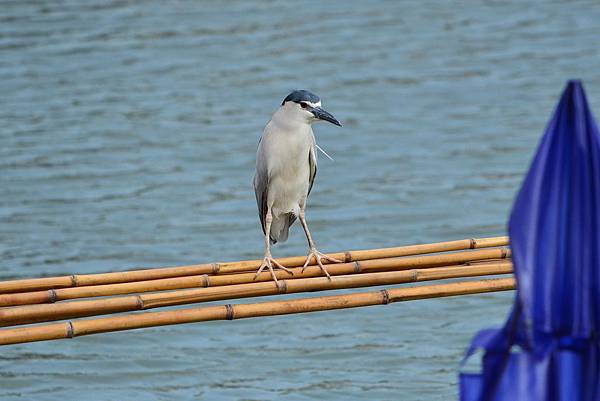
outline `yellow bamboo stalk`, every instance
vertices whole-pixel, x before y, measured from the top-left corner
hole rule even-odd
[[[386,289],[378,291],[352,294],[259,303],[212,306],[169,311],[149,312],[119,316],[79,320],[29,327],[24,327],[0,330],[0,345],[4,345],[75,337],[94,334],[167,325],[219,320],[228,320],[309,312],[379,305],[403,301],[510,290],[515,288],[515,280],[512,278],[470,281],[414,287]]]
[[[385,285],[434,280],[492,275],[512,273],[511,263],[499,263],[478,266],[455,266],[376,273],[367,273],[334,277],[332,280],[322,277],[302,279],[273,281],[194,289],[112,298],[107,298],[43,305],[30,305],[0,309],[0,326],[8,326],[51,321],[90,316],[194,303],[220,300],[283,294]]]
[[[0,282],[0,293],[15,293],[63,288],[120,283],[207,274],[225,274],[243,272],[258,268],[262,261],[257,259],[248,261],[217,263],[126,271],[122,272],[116,272],[55,277],[13,280]],[[328,254],[335,258],[348,262],[442,252],[502,246],[508,245],[508,236],[476,239],[467,239],[454,241],[379,249],[351,251]],[[282,264],[289,267],[301,266],[306,258],[301,256],[278,259]]]
[[[196,275],[154,280],[139,281],[113,284],[88,286],[8,294],[0,294],[0,307],[46,303],[92,297],[118,295],[189,288],[209,287],[267,281],[272,281],[272,276],[268,271],[256,277],[254,273],[245,273],[214,275]],[[510,250],[506,248],[496,248],[431,255],[365,260],[346,263],[328,265],[328,271],[332,276],[366,272],[409,269],[448,265],[489,260],[503,259],[510,256]],[[275,271],[277,279],[304,278],[321,276],[322,272],[318,266],[310,266],[303,273],[302,268],[292,268],[293,276],[284,271]]]

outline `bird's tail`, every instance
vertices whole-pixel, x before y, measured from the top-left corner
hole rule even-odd
[[[296,220],[296,216],[292,213],[288,213],[277,218],[274,217],[272,221],[270,233],[270,240],[272,244],[279,242],[284,242],[288,239],[289,228],[294,222]]]

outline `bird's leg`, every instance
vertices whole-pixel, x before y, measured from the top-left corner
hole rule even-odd
[[[299,218],[305,232],[308,242],[310,250],[306,260],[303,266],[303,272],[314,257],[316,262],[327,277],[331,280],[331,276],[322,263],[322,259],[327,260],[331,262],[337,263],[341,263],[342,261],[336,259],[326,255],[317,250],[317,249],[310,233],[305,217],[305,213],[304,208],[301,208]]]
[[[270,272],[275,282],[278,281],[274,273],[273,269],[273,265],[293,275],[293,272],[272,258],[270,248],[270,232],[272,220],[272,215],[271,210],[272,209],[268,208],[265,218],[265,253],[263,261],[256,274],[254,278],[255,280],[259,275],[266,267]]]

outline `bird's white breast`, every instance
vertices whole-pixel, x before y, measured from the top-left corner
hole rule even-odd
[[[262,151],[269,155],[267,163],[267,168],[269,177],[268,198],[267,202],[272,205],[272,211],[275,216],[292,212],[297,216],[301,206],[305,201],[308,193],[310,176],[309,154],[314,142],[314,136],[309,124],[299,124],[295,126],[288,126],[282,127],[271,121],[265,129],[261,143]]]

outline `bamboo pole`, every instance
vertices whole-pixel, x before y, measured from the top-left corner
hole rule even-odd
[[[9,294],[0,294],[0,307],[48,303],[82,298],[128,294],[189,288],[221,286],[255,282],[272,281],[271,272],[265,272],[257,277],[252,273],[244,273],[217,275],[196,275],[154,280],[150,280],[104,285],[88,286]],[[496,248],[431,255],[366,260],[354,262],[328,265],[328,270],[331,276],[366,272],[396,270],[449,265],[495,259],[504,259],[510,257],[510,250],[506,248]],[[322,272],[318,266],[310,266],[303,273],[302,268],[292,268],[293,276],[284,271],[274,271],[277,279],[304,278],[321,276]]]
[[[217,263],[161,268],[128,271],[43,278],[23,279],[0,282],[0,294],[85,286],[110,284],[207,274],[223,274],[236,273],[256,269],[261,265],[262,260],[252,260],[248,261]],[[334,253],[329,256],[348,262],[442,252],[502,246],[508,245],[508,236],[487,238],[469,239],[436,243],[367,250],[362,250]],[[280,258],[279,262],[288,267],[301,267],[305,260],[303,256]]]
[[[269,316],[371,306],[413,300],[510,290],[515,288],[515,280],[511,278],[470,281],[403,288],[384,289],[379,291],[352,294],[246,304],[232,304],[167,311],[138,313],[121,316],[79,320],[29,327],[24,327],[0,330],[0,345],[69,338],[101,333],[168,325],[218,320],[230,320],[264,316]]]
[[[220,300],[296,293],[384,285],[488,275],[507,274],[512,272],[511,263],[497,263],[474,266],[455,266],[387,272],[355,274],[335,277],[331,280],[326,277],[273,281],[176,291],[121,297],[79,301],[45,305],[30,305],[0,309],[0,326],[8,326],[43,322],[114,313]]]

